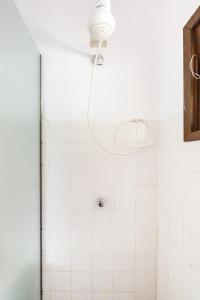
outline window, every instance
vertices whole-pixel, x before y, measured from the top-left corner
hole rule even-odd
[[[200,6],[190,19],[185,26],[183,31],[184,33],[184,141],[189,141],[200,140]]]

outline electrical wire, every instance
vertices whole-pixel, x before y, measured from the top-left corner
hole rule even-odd
[[[115,152],[108,149],[99,141],[94,132],[92,126],[90,119],[90,109],[94,91],[95,71],[99,54],[102,47],[103,41],[101,40],[100,39],[99,44],[96,53],[92,72],[92,76],[91,81],[89,98],[87,110],[87,121],[90,132],[93,139],[102,150],[110,154],[114,155],[123,156],[130,155],[139,150],[145,148],[152,146],[154,146],[152,142],[145,144],[135,144],[131,146],[127,144],[124,143],[120,140],[121,145],[131,149],[131,151],[123,152]],[[147,131],[145,138],[147,141],[150,137],[150,128],[148,124],[144,120],[140,119],[132,119],[127,121],[126,121],[119,124],[115,130],[114,137],[116,143],[117,139],[117,134],[122,127],[123,125],[131,123],[141,123],[146,127]]]
[[[195,54],[193,55],[192,56],[190,60],[189,67],[189,68],[192,75],[196,80],[200,80],[200,75],[193,70],[193,62],[194,58],[198,55]]]

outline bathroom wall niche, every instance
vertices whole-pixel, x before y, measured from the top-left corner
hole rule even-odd
[[[184,27],[183,31],[184,67],[184,140],[185,142],[189,141],[200,140],[200,6],[192,16]]]

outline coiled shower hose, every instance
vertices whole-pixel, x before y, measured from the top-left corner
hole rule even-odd
[[[153,143],[152,142],[145,144],[134,144],[131,146],[124,143],[120,140],[120,144],[130,149],[132,149],[126,152],[115,152],[108,149],[100,142],[96,136],[92,127],[91,121],[90,118],[90,109],[94,92],[95,71],[96,71],[97,60],[101,49],[103,41],[99,41],[99,44],[96,53],[92,72],[92,76],[91,81],[89,98],[87,110],[87,121],[90,132],[93,139],[101,149],[105,151],[110,154],[122,156],[129,155],[141,149],[149,147],[153,145]],[[115,130],[114,136],[116,141],[117,137],[117,134],[123,125],[127,124],[136,123],[140,123],[144,125],[146,128],[147,132],[145,138],[148,141],[150,137],[150,128],[146,121],[145,121],[141,119],[133,119],[120,123]]]

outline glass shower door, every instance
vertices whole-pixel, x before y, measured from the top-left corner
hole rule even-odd
[[[0,0],[0,299],[5,300],[40,300],[40,55],[13,1],[11,0]]]

